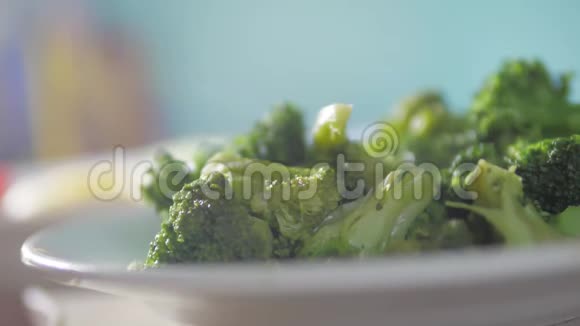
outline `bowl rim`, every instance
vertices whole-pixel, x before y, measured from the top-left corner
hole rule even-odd
[[[580,242],[572,241],[531,247],[506,249],[501,247],[477,248],[461,251],[439,252],[419,255],[361,259],[339,259],[332,261],[305,261],[203,264],[178,265],[149,270],[131,271],[125,266],[110,264],[85,264],[65,259],[43,247],[43,239],[56,236],[63,231],[62,226],[72,222],[68,221],[59,225],[53,225],[34,234],[25,241],[21,249],[21,259],[24,264],[42,273],[49,278],[62,283],[91,288],[93,282],[106,283],[168,289],[183,293],[194,291],[204,293],[247,295],[312,294],[363,291],[398,291],[409,289],[445,288],[526,281],[571,277],[580,281]],[[118,217],[107,221],[114,224]],[[82,219],[73,223],[83,223]]]

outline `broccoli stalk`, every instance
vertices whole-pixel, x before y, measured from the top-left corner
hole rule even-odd
[[[312,132],[313,136],[313,142],[314,150],[326,154],[333,154],[340,150],[348,141],[348,137],[346,131],[346,127],[352,111],[352,106],[345,104],[333,104],[322,108],[319,112],[315,125]]]
[[[516,246],[534,244],[539,242],[559,239],[564,237],[543,221],[542,217],[533,205],[525,202],[521,179],[511,170],[504,169],[489,163],[484,160],[479,160],[477,169],[466,177],[467,190],[476,192],[478,196],[473,204],[454,202],[447,202],[448,207],[461,208],[483,216],[500,234],[507,245]]]
[[[564,234],[574,237],[580,237],[580,206],[571,206],[556,216],[554,216],[551,220],[556,229]]]
[[[392,170],[391,165],[386,159],[372,157],[361,143],[350,140],[347,136],[347,126],[352,110],[352,106],[345,104],[332,104],[321,109],[312,132],[313,144],[309,154],[308,162],[314,164],[324,162],[340,171],[345,171],[337,175],[339,183],[343,191],[342,196],[351,200],[361,196],[376,187],[375,183],[380,182],[388,172]],[[363,191],[357,191],[361,180],[365,186],[359,189]],[[360,169],[361,163],[364,168]]]
[[[353,202],[342,206],[330,215],[328,219],[305,243],[303,247],[299,252],[299,256],[306,257],[315,257],[353,255],[365,256],[382,254],[388,251],[390,244],[399,242],[405,239],[410,226],[420,213],[421,214],[433,199],[436,193],[434,186],[434,179],[421,169],[417,168],[409,171],[399,170],[391,172],[387,177],[382,187]]]

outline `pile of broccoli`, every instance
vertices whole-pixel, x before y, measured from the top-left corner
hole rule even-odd
[[[145,198],[161,215],[161,229],[151,243],[145,266],[154,267],[175,263],[253,261],[347,257],[367,257],[502,244],[509,246],[531,245],[580,236],[580,106],[569,99],[571,74],[554,77],[539,61],[511,60],[504,63],[496,73],[490,76],[476,94],[470,107],[462,114],[452,112],[439,92],[425,91],[403,101],[385,122],[397,132],[397,151],[383,157],[369,152],[364,140],[353,140],[347,136],[347,125],[353,109],[350,105],[334,104],[321,109],[310,134],[306,133],[302,113],[294,104],[286,103],[277,106],[247,134],[238,137],[218,151],[198,153],[190,162],[177,161],[168,153],[160,152],[142,187]]]

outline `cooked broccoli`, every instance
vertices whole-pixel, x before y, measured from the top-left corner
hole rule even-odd
[[[159,151],[154,158],[155,163],[153,167],[147,171],[143,178],[143,182],[141,188],[145,201],[153,205],[160,216],[165,220],[168,216],[169,208],[173,202],[172,198],[175,193],[182,189],[184,185],[193,181],[199,176],[199,169],[195,169],[182,161],[174,159],[172,155],[164,151]]]
[[[580,206],[571,206],[559,214],[555,216],[550,219],[557,230],[566,235],[576,237],[580,237]]]
[[[457,152],[477,141],[475,133],[469,130],[469,126],[464,117],[454,114],[448,110],[447,106],[440,93],[427,91],[407,99],[395,109],[391,123],[399,135],[401,146],[401,154],[411,153],[416,162],[428,162],[433,163],[441,167],[448,166]]]
[[[478,196],[473,205],[460,202],[448,202],[447,206],[465,209],[482,216],[499,232],[506,244],[514,246],[534,244],[544,241],[560,239],[564,237],[543,220],[541,215],[533,205],[525,201],[521,179],[513,171],[504,169],[483,160],[479,160],[478,168],[469,175],[466,180],[468,190],[476,192]]]
[[[467,204],[472,204],[474,200],[471,192],[466,189],[465,181],[466,177],[475,169],[476,165],[470,168],[466,165],[465,168],[459,163],[456,168],[454,163],[451,169],[445,169],[441,170],[441,195],[438,203],[453,202],[461,202]],[[497,243],[499,238],[492,225],[485,220],[466,210],[447,206],[445,211],[450,220],[457,220],[463,223],[456,223],[466,227],[470,231],[473,244],[480,245],[485,245]],[[464,156],[458,155],[468,163],[474,156],[470,155]],[[454,161],[457,165],[458,160]]]
[[[469,167],[464,164],[473,164],[473,168],[478,163],[480,159],[484,159],[490,163],[501,166],[506,166],[506,161],[502,154],[498,152],[494,144],[490,143],[477,143],[466,148],[458,152],[454,158],[452,162],[450,167],[450,171],[454,172],[459,170],[459,169],[462,164],[464,168]]]
[[[341,150],[345,144],[349,141],[347,136],[346,127],[352,111],[352,106],[345,104],[333,104],[322,108],[319,112],[315,125],[312,132],[313,136],[313,150],[320,154],[326,154],[333,155]]]
[[[254,197],[252,204],[252,210],[262,214],[269,219],[274,218],[277,223],[277,229],[283,236],[292,240],[302,240],[310,235],[313,230],[321,224],[328,214],[337,208],[342,198],[337,190],[335,173],[333,169],[325,167],[311,169],[295,168],[289,169],[289,178],[267,183],[266,187],[272,194],[271,199],[264,199],[260,197]],[[286,190],[288,196],[284,199],[285,193]]]
[[[336,175],[333,169],[323,166],[311,168],[287,167],[280,164],[242,158],[234,154],[222,152],[211,158],[202,171],[200,179],[186,186],[173,197],[174,202],[169,211],[169,219],[152,245],[152,254],[155,258],[147,261],[171,262],[224,261],[243,259],[290,258],[304,239],[310,236],[314,229],[319,226],[329,213],[337,208],[341,200],[336,185]],[[243,246],[242,239],[248,236],[247,241],[255,241],[251,238],[259,235],[252,233],[258,227],[267,226],[270,237],[269,254],[250,246],[246,252],[233,251],[229,246]],[[181,252],[177,258],[160,258],[158,252],[167,251],[167,238],[171,242],[172,236],[180,242],[182,247],[193,252],[188,256]],[[246,232],[233,238],[231,243],[224,237],[229,232]],[[240,222],[248,220],[252,222],[252,230],[232,230],[248,225]],[[206,232],[215,233],[217,238],[199,235]],[[216,251],[216,247],[224,247],[224,252]],[[191,237],[186,237],[180,232],[187,232]],[[230,220],[226,219],[225,214],[233,216]],[[217,195],[220,199],[211,199]],[[263,242],[255,242],[261,246]],[[231,228],[226,223],[232,223]],[[205,230],[195,230],[199,227]]]
[[[217,172],[225,175],[231,183],[231,193],[233,198],[239,198],[241,203],[247,206],[253,214],[266,220],[282,235],[292,240],[298,240],[321,223],[328,213],[336,208],[342,199],[337,187],[335,171],[327,165],[315,166],[313,168],[289,167],[276,163],[247,159],[228,153],[219,153],[210,159],[202,172],[202,176]]]
[[[360,142],[349,140],[347,136],[347,124],[351,114],[352,106],[344,104],[334,104],[323,108],[319,114],[313,132],[313,145],[309,153],[308,164],[327,163],[337,170],[338,185],[344,198],[348,200],[356,199],[376,187],[392,169],[393,164],[389,161],[390,157],[378,158],[371,156]],[[362,183],[363,187],[358,186]]]
[[[421,163],[427,162],[432,163],[440,167],[447,167],[452,161],[457,153],[476,142],[476,138],[474,133],[470,131],[465,132],[451,133],[441,132],[418,138],[412,138],[408,140],[405,146],[407,150],[412,153],[416,162]]]
[[[370,193],[354,202],[343,205],[330,215],[323,225],[313,233],[312,237],[306,240],[298,255],[304,257],[319,257],[353,255],[365,256],[382,254],[388,251],[391,243],[399,244],[407,235],[409,227],[431,202],[436,194],[434,187],[434,178],[420,168],[394,170],[385,180],[384,186],[376,191]]]
[[[267,259],[272,256],[273,248],[273,236],[268,223],[250,214],[249,210],[234,200],[227,200],[225,192],[227,181],[223,174],[215,173],[187,185],[173,197],[174,202],[169,211],[169,219],[163,222],[160,231],[151,244],[145,266],[153,267],[169,263],[200,262],[221,262],[245,260]],[[208,190],[214,193],[208,195]]]
[[[498,152],[494,145],[489,143],[479,143],[468,147],[458,152],[451,163],[449,169],[443,171],[443,189],[442,195],[444,201],[455,201],[472,202],[472,198],[469,198],[469,194],[465,194],[465,177],[476,168],[480,159],[484,159],[490,163],[504,167],[505,162]],[[456,209],[451,209],[458,217],[465,217],[469,213],[464,210],[458,214]]]
[[[580,134],[565,138],[548,139],[529,145],[520,145],[511,149],[510,156],[516,166],[516,172],[522,179],[524,193],[529,198],[543,211],[553,214],[560,213],[569,206],[580,206]]]
[[[397,106],[392,114],[392,118],[388,120],[400,135],[404,137],[408,135],[419,136],[429,133],[433,130],[440,129],[444,129],[443,124],[451,122],[447,119],[451,116],[441,93],[434,91],[424,91],[406,98]],[[454,129],[458,125],[453,125],[450,129]],[[454,131],[448,129],[446,131]]]
[[[418,242],[420,250],[429,250],[446,249],[463,248],[474,244],[474,237],[464,220],[450,217],[447,207],[443,203],[434,200],[417,218],[410,226],[406,239]]]
[[[257,122],[252,131],[248,135],[241,136],[234,140],[234,148],[244,157],[270,161],[275,162],[292,165],[303,163],[306,151],[305,136],[305,131],[302,112],[293,105],[288,103],[284,103],[275,107],[272,112],[261,121]]]
[[[365,130],[362,140],[348,139],[347,127],[352,111],[352,105],[332,104],[319,111],[309,142],[305,138],[303,114],[292,104],[279,105],[247,134],[239,137],[219,152],[197,153],[188,164],[160,152],[153,168],[147,172],[142,189],[146,200],[153,204],[163,218],[160,231],[151,244],[145,267],[154,267],[170,263],[220,262],[301,258],[358,257],[411,253],[504,243],[510,246],[528,245],[580,235],[580,105],[569,101],[571,74],[554,77],[537,61],[513,60],[505,62],[478,92],[465,116],[451,111],[441,94],[433,91],[422,92],[405,100],[393,113],[388,128],[382,123]],[[397,149],[379,156],[382,144]],[[392,135],[392,126],[398,135]]]
[[[480,139],[486,142],[493,142],[502,150],[519,139],[523,139],[527,141],[536,141],[544,138],[566,136],[571,134],[580,133],[580,111],[568,102],[571,74],[563,74],[554,79],[542,63],[538,61],[512,60],[504,63],[498,72],[489,77],[474,99],[470,109],[470,116]]]

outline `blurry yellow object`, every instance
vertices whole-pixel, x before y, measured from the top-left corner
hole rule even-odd
[[[32,172],[15,178],[14,182],[0,200],[0,214],[12,220],[23,221],[53,217],[58,214],[77,208],[84,208],[88,209],[108,203],[125,205],[137,205],[141,204],[140,182],[144,180],[136,171],[146,172],[136,167],[145,168],[156,150],[163,148],[174,154],[177,159],[187,160],[194,156],[198,151],[213,148],[221,148],[228,142],[226,137],[207,135],[200,135],[192,138],[179,139],[135,149],[126,149],[124,155],[115,162],[114,152],[107,152],[91,157],[86,157],[73,161],[65,161],[46,167],[24,169]],[[98,185],[91,183],[91,172],[95,172],[94,167],[105,163],[105,170],[97,171]],[[102,194],[107,193],[108,189],[113,189],[116,195],[107,200],[103,199]],[[112,173],[113,168],[118,174]],[[106,164],[111,163],[110,167]]]
[[[1,206],[7,218],[19,221],[45,217],[61,211],[99,203],[98,199],[94,197],[87,184],[87,172],[90,168],[89,164],[72,163],[56,167],[46,169],[34,174],[22,177],[15,182],[7,191],[2,201]],[[104,187],[112,184],[112,176],[103,175],[102,181]],[[127,196],[123,193],[117,200],[127,201]]]
[[[154,111],[151,95],[138,53],[130,40],[121,37],[122,31],[107,32],[90,29],[85,21],[65,17],[59,21],[45,24],[46,30],[40,33],[39,42],[34,45],[31,73],[33,99],[32,114],[35,131],[34,141],[37,155],[41,158],[63,157],[85,152],[112,149],[115,145],[132,146],[146,143],[158,136],[159,122],[153,115]]]

